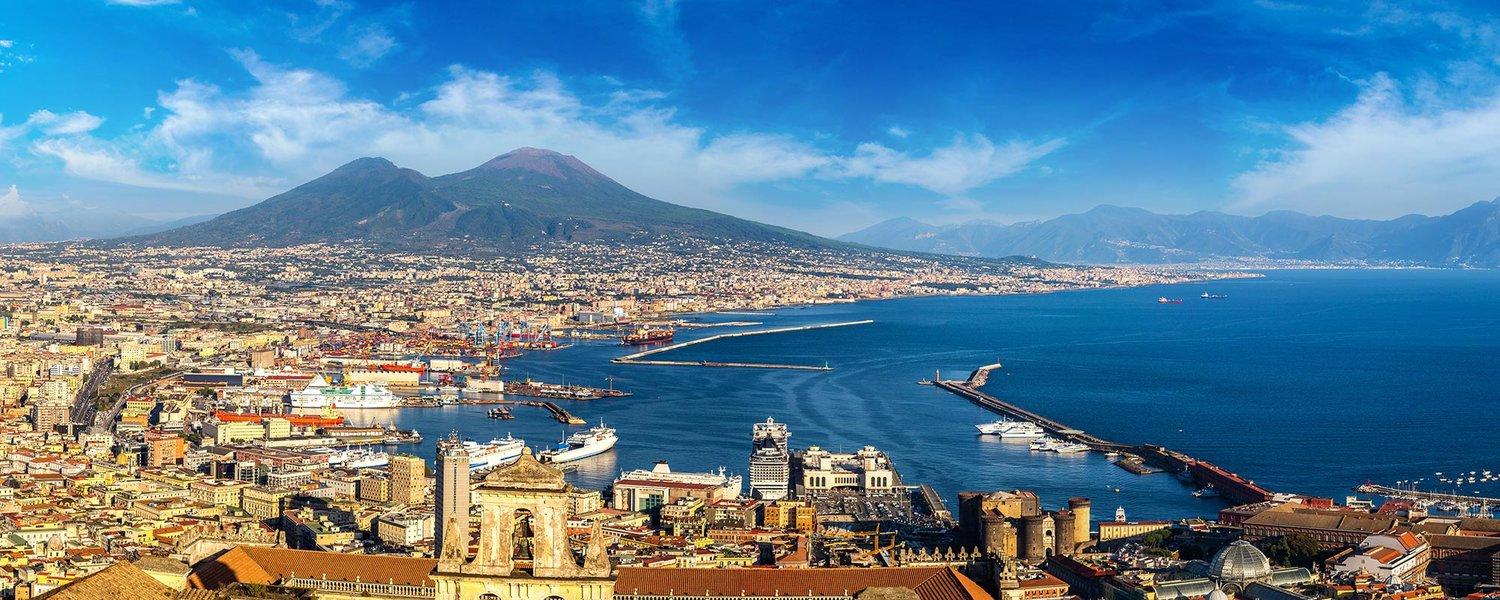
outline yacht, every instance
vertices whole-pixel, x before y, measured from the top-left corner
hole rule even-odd
[[[1003,439],[1031,439],[1043,437],[1046,433],[1040,426],[1028,421],[1015,421],[1004,419],[982,424],[976,426],[981,435],[996,435]]]
[[[555,446],[539,453],[538,457],[541,462],[554,463],[563,463],[583,459],[601,454],[613,448],[618,440],[615,429],[607,427],[601,422],[599,426],[574,433]]]

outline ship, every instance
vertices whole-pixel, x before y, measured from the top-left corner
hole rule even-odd
[[[601,454],[613,448],[618,440],[615,429],[607,427],[602,423],[598,426],[587,430],[574,433],[555,446],[539,453],[538,457],[541,462],[550,463],[561,463],[579,460]]]
[[[1194,496],[1200,498],[1211,498],[1220,496],[1220,492],[1210,483],[1192,493]]]
[[[1051,437],[1042,437],[1031,442],[1029,447],[1032,451],[1055,452],[1061,454],[1071,454],[1089,451],[1090,449],[1089,445],[1084,444]]]
[[[321,409],[330,408],[343,410],[356,409],[383,409],[400,407],[402,403],[401,399],[389,391],[385,386],[378,383],[368,383],[349,386],[333,386],[321,375],[316,375],[305,389],[289,393],[291,409]]]
[[[672,341],[675,333],[672,328],[661,328],[643,327],[622,337],[622,345],[644,345],[662,343],[666,343]]]
[[[521,455],[525,448],[524,440],[514,438],[508,434],[505,438],[497,438],[483,444],[472,441],[465,440],[462,445],[469,458],[471,471],[478,471],[491,469],[514,461]]]
[[[1183,301],[1180,299],[1175,299],[1162,296],[1157,299],[1157,304],[1181,304]]]
[[[1206,291],[1199,296],[1202,299],[1224,299],[1228,296],[1224,294],[1212,294]]]
[[[981,424],[976,426],[981,435],[996,435],[1003,439],[1029,439],[1043,437],[1046,433],[1040,426],[1028,421],[1015,421],[1003,419],[988,423]]]

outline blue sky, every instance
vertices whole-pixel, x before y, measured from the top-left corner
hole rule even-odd
[[[571,153],[648,196],[832,235],[902,214],[938,223],[983,218],[1011,221],[1054,216],[1106,203],[1177,212],[1210,209],[1253,215],[1278,208],[1362,218],[1445,212],[1500,195],[1500,36],[1485,4],[1450,2],[1337,3],[1278,0],[1219,2],[670,2],[375,2],[316,0],[276,3],[193,0],[12,0],[0,8],[0,193],[0,219],[30,212],[116,211],[163,219],[218,212],[254,203],[360,156],[378,155],[433,175],[462,170],[519,145]]]

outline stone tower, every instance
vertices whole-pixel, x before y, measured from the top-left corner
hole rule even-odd
[[[1057,555],[1067,556],[1073,554],[1076,543],[1074,536],[1076,531],[1075,525],[1076,515],[1067,509],[1056,511],[1053,516],[1055,531],[1053,552]]]
[[[1074,497],[1068,500],[1069,509],[1075,516],[1075,528],[1074,541],[1077,546],[1084,546],[1090,542],[1091,518],[1091,502],[1088,498]]]
[[[469,516],[471,496],[470,473],[470,458],[455,434],[440,443],[441,447],[437,458],[436,501],[434,536],[439,556],[450,555],[461,556],[467,554],[469,543]]]
[[[480,482],[474,492],[480,518],[478,552],[471,560],[462,554],[443,552],[432,576],[437,585],[435,600],[467,600],[493,595],[496,600],[521,600],[557,596],[565,600],[600,600],[612,597],[613,589],[605,535],[596,522],[580,561],[570,543],[567,530],[568,499],[572,490],[558,469],[539,463],[527,449],[516,462],[494,470]]]
[[[1039,561],[1046,558],[1047,552],[1051,545],[1051,540],[1047,533],[1047,526],[1048,516],[1039,514],[1022,517],[1022,526],[1020,540],[1022,559],[1029,561]]]

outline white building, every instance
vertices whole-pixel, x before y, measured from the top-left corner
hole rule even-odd
[[[847,489],[870,493],[886,493],[901,488],[901,482],[888,457],[873,446],[865,446],[857,452],[851,454],[831,453],[817,446],[812,446],[798,455],[799,484],[804,493],[814,493],[840,489]]]
[[[1420,535],[1410,532],[1377,534],[1368,536],[1355,548],[1335,557],[1338,561],[1333,570],[1338,574],[1364,573],[1388,582],[1393,576],[1401,582],[1411,582],[1424,578],[1430,558],[1430,546]]]

